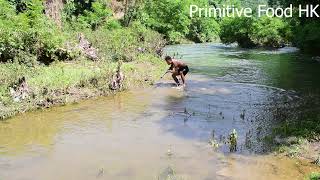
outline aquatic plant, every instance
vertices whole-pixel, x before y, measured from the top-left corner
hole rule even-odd
[[[233,129],[233,130],[229,135],[229,146],[230,152],[234,152],[237,151],[237,140],[238,138],[237,133],[235,129]]]
[[[215,139],[215,130],[212,130],[212,134],[210,140],[209,141],[209,145],[215,150],[219,148],[220,146],[219,142]]]
[[[176,171],[170,166],[169,166],[166,168],[160,173],[159,174],[157,179],[160,180],[181,180],[185,179],[185,178],[179,175],[177,175]]]
[[[219,148],[220,146],[219,142],[218,141],[214,139],[210,139],[209,141],[209,145],[215,150]]]

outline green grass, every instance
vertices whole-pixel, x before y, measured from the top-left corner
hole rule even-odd
[[[8,63],[0,64],[0,69],[1,73],[0,80],[0,119],[7,118],[19,113],[38,108],[43,106],[48,102],[52,105],[56,105],[68,103],[92,96],[107,95],[114,92],[109,89],[109,86],[112,76],[116,71],[118,63],[109,61],[94,62],[85,60],[83,61],[56,62],[48,66],[42,65],[38,65],[34,67],[28,67],[24,65]],[[137,57],[135,61],[123,63],[120,70],[125,74],[125,78],[123,90],[135,87],[140,87],[152,84],[159,78],[161,73],[165,70],[166,66],[164,62],[153,54],[142,54]],[[25,77],[30,91],[29,97],[16,103],[11,96],[10,89],[21,77]]]
[[[62,30],[67,38],[66,44],[71,47],[70,53],[70,57],[66,59],[53,56],[53,62],[45,64],[41,64],[44,60],[34,55],[29,57],[23,53],[20,59],[15,58],[0,62],[0,119],[7,118],[19,113],[34,109],[69,103],[94,96],[107,95],[114,92],[109,87],[112,77],[115,73],[119,62],[122,62],[121,70],[125,76],[124,84],[121,90],[149,85],[156,81],[166,69],[165,64],[156,54],[156,51],[162,48],[165,43],[162,35],[145,27],[136,21],[130,27],[118,27],[114,29],[104,28],[103,26],[93,30],[89,28],[79,29],[75,29],[66,23]],[[77,38],[79,32],[84,34],[87,39],[97,51],[100,60],[94,61],[88,60],[85,56],[76,50]],[[25,77],[29,91],[29,95],[26,99],[16,98],[12,97],[11,92],[21,77]],[[69,49],[63,46],[62,49]]]
[[[320,180],[320,172],[314,172],[310,174],[306,179],[307,180]]]

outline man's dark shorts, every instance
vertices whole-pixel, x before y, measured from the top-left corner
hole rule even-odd
[[[184,66],[186,67],[179,68],[178,71],[179,75],[181,72],[185,75],[184,76],[189,72],[189,70],[188,66]]]

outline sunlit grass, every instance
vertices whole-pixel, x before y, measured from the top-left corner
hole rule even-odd
[[[319,180],[320,178],[320,172],[314,172],[310,174],[306,179],[307,180]]]
[[[97,62],[82,60],[84,61],[58,62],[53,63],[49,66],[43,65],[38,65],[34,67],[29,67],[15,63],[6,63],[0,64],[0,83],[0,108],[1,110],[0,117],[4,117],[11,116],[21,111],[21,106],[25,107],[22,109],[33,109],[40,103],[49,99],[50,101],[55,99],[61,103],[68,103],[68,97],[74,96],[68,92],[76,90],[79,94],[83,93],[90,92],[91,96],[107,94],[110,92],[109,85],[113,75],[117,71],[118,62],[104,61]],[[121,70],[125,75],[124,85],[122,90],[132,87],[139,87],[152,84],[159,78],[161,73],[166,69],[165,64],[157,57],[151,54],[143,54],[138,56],[135,61],[122,63]],[[15,103],[10,93],[10,88],[13,88],[21,77],[25,77],[29,90],[30,90],[29,99]]]

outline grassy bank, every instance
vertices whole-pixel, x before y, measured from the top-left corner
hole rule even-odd
[[[122,26],[120,21],[113,18],[109,3],[99,1],[86,8],[81,15],[65,14],[69,6],[64,7],[61,20],[63,25],[59,25],[43,14],[44,7],[42,1],[34,0],[29,4],[25,4],[27,9],[19,10],[15,9],[20,6],[5,0],[0,0],[1,4],[7,12],[0,16],[0,115],[0,119],[5,119],[16,114],[40,108],[46,108],[56,105],[61,105],[78,101],[82,99],[110,94],[137,86],[152,84],[163,72],[165,64],[160,58],[159,54],[165,43],[162,35],[146,27],[138,22],[133,22],[128,26]],[[125,75],[119,81],[120,86],[115,89],[110,86],[117,74]],[[117,71],[120,66],[120,72]]]
[[[288,156],[286,157],[301,159],[316,165],[316,166],[320,166],[320,126],[319,107],[319,97],[313,96],[304,95],[300,100],[297,100],[283,107],[277,109],[276,113],[274,114],[275,118],[278,122],[270,135],[265,137],[266,143],[270,145],[272,151],[279,155]]]
[[[0,119],[5,119],[16,114],[39,108],[46,108],[56,105],[61,105],[78,101],[82,99],[110,94],[137,86],[152,84],[160,75],[165,65],[161,60],[159,55],[166,42],[161,34],[148,28],[140,22],[134,20],[129,24],[124,24],[122,19],[116,19],[114,15],[122,8],[121,2],[119,8],[114,7],[114,1],[106,1],[102,0],[85,2],[79,1],[67,1],[63,3],[56,1],[44,3],[39,0],[33,0],[27,2],[0,0],[0,5],[4,8],[0,9]]]
[[[43,65],[36,66],[31,68],[24,65],[16,64],[12,63],[0,64],[0,70],[1,74],[0,79],[1,83],[0,88],[0,118],[3,119],[10,117],[16,114],[39,108],[47,108],[56,105],[61,105],[74,102],[91,97],[108,95],[117,92],[110,89],[109,85],[113,75],[117,69],[118,63],[114,62],[109,63],[103,62],[93,62],[84,60],[82,61],[60,62],[55,62],[49,66]],[[121,90],[149,85],[159,78],[164,68],[164,63],[158,58],[149,54],[142,54],[137,56],[137,60],[130,62],[123,63],[121,69],[125,77]],[[19,97],[13,97],[10,91],[21,77],[25,77],[28,88],[27,96],[23,98]]]

